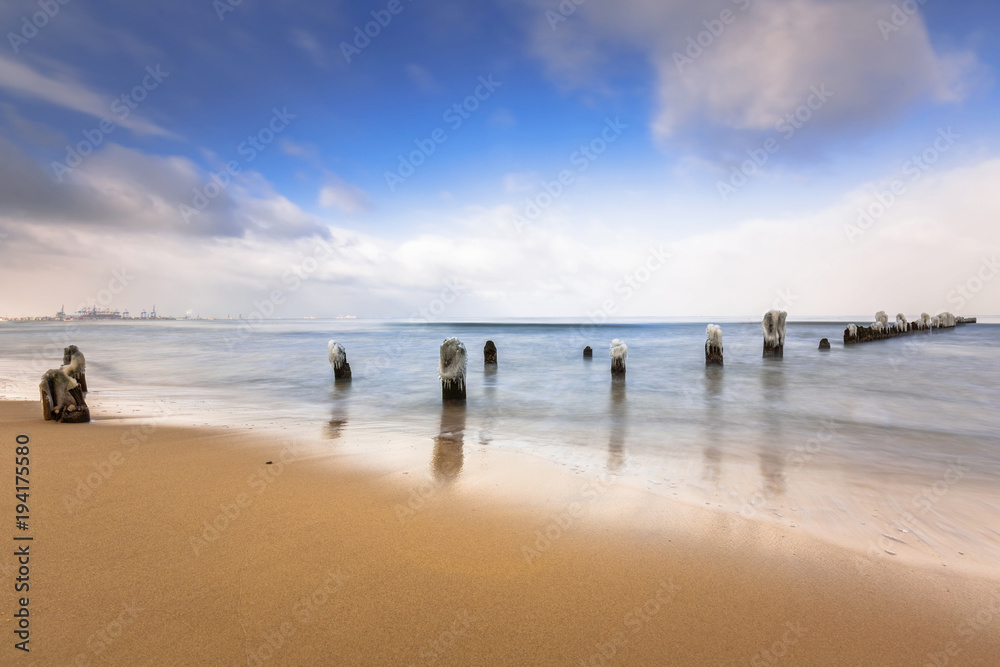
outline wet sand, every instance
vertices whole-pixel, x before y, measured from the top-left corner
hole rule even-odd
[[[30,654],[15,650],[11,629],[0,652],[4,664],[282,664],[832,664],[993,664],[1000,651],[1000,581],[882,560],[860,561],[855,553],[772,524],[674,502],[605,478],[587,479],[524,456],[462,442],[460,424],[443,424],[438,439],[384,442],[384,436],[334,433],[298,445],[277,433],[156,426],[140,420],[99,420],[83,426],[41,422],[37,403],[0,401],[0,437],[7,460],[0,485],[3,519],[12,534],[30,535]],[[17,434],[30,436],[30,531],[14,531],[14,447]],[[9,547],[0,561],[3,624],[13,630],[15,562]],[[364,451],[400,451],[395,466],[365,467]]]

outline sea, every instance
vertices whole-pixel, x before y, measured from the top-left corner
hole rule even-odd
[[[445,437],[469,451],[508,451],[538,457],[583,475],[619,475],[656,498],[668,498],[788,525],[855,548],[862,560],[911,557],[925,564],[1000,568],[1000,324],[978,323],[845,347],[841,340],[848,321],[788,322],[783,358],[763,358],[760,322],[723,321],[724,367],[705,367],[706,322],[638,321],[604,325],[557,320],[446,323],[341,319],[258,321],[208,320],[0,322],[0,400],[37,400],[39,375],[61,363],[63,346],[75,344],[86,354],[89,398],[95,418],[152,419],[170,423],[255,428],[289,427],[330,440],[350,440],[351,434],[401,433],[427,446],[428,468],[435,466],[434,443]],[[468,348],[467,401],[459,405],[442,402],[437,366],[441,342],[455,336]],[[353,379],[336,382],[326,354],[330,339],[344,345]],[[624,381],[611,377],[609,350],[613,338],[629,346]],[[496,368],[483,364],[483,347],[489,339],[499,349]],[[831,350],[818,350],[820,338],[829,338]],[[593,348],[593,359],[583,357],[585,345]]]

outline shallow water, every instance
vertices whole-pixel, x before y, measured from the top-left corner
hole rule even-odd
[[[464,446],[501,447],[535,454],[581,470],[615,470],[654,492],[792,523],[822,525],[855,543],[859,537],[887,552],[885,533],[913,542],[921,553],[950,558],[966,550],[988,564],[1000,551],[1000,494],[995,490],[1000,479],[1000,325],[980,324],[846,347],[840,343],[845,323],[789,323],[783,360],[761,359],[762,336],[759,323],[724,323],[725,368],[704,367],[705,324],[645,323],[600,326],[558,323],[420,324],[385,321],[270,321],[251,328],[234,321],[195,321],[39,323],[0,322],[0,398],[36,398],[39,374],[60,363],[63,345],[78,344],[87,357],[91,401],[118,415],[166,413],[172,421],[237,425],[292,424],[335,438],[359,428],[408,433]],[[469,348],[468,399],[464,407],[443,408],[436,371],[439,344],[448,336],[458,336]],[[335,383],[327,358],[327,341],[333,337],[345,345],[354,379]],[[611,382],[608,348],[612,338],[623,338],[630,346],[625,384]],[[488,338],[497,344],[500,365],[493,371],[482,364],[482,348]],[[822,337],[831,339],[831,351],[816,350]],[[594,360],[581,357],[585,344],[594,347]]]

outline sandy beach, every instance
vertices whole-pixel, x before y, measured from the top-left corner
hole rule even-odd
[[[298,442],[274,434],[158,426],[105,418],[83,426],[42,422],[35,402],[0,402],[0,436],[12,467],[17,435],[30,437],[30,527],[30,550],[30,654],[15,649],[11,630],[2,651],[5,664],[73,665],[208,664],[567,664],[992,664],[1000,650],[1000,582],[877,560],[860,567],[857,555],[777,526],[671,502],[604,480],[586,480],[507,452],[465,458],[445,439],[405,443],[395,470],[377,472],[358,464],[359,452],[381,443]],[[9,548],[2,562],[4,625],[17,626],[16,564]],[[4,521],[14,524],[13,474],[3,475]],[[521,487],[544,488],[543,493],[519,494]],[[462,465],[462,485],[449,478]]]

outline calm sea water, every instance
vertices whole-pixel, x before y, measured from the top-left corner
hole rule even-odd
[[[841,345],[844,323],[789,323],[783,360],[761,359],[762,334],[758,323],[724,323],[725,368],[707,370],[704,363],[705,324],[647,323],[598,326],[558,323],[430,324],[347,320],[271,321],[249,330],[232,321],[41,323],[0,322],[0,397],[36,399],[38,375],[60,363],[62,346],[74,342],[86,353],[91,394],[123,416],[161,400],[175,420],[243,425],[279,421],[340,435],[357,428],[400,431],[431,438],[446,431],[470,445],[513,448],[555,458],[569,451],[591,454],[616,469],[632,456],[645,460],[650,484],[693,486],[731,508],[773,506],[794,489],[796,477],[844,481],[858,488],[902,487],[907,495],[943,482],[950,466],[964,466],[959,481],[948,480],[943,503],[935,497],[934,518],[964,538],[1000,542],[1000,533],[958,516],[974,505],[1000,517],[997,484],[1000,472],[1000,325],[978,324],[848,347]],[[468,399],[464,408],[443,408],[436,370],[440,342],[455,335],[469,348]],[[333,337],[345,346],[354,375],[351,382],[335,382],[327,358],[327,341]],[[630,346],[625,384],[611,382],[608,348],[614,337]],[[484,369],[482,347],[492,339],[500,352],[496,371]],[[914,504],[899,494],[879,506],[885,515]],[[852,498],[813,498],[813,502],[849,507]],[[816,348],[821,337],[829,337],[834,349],[823,353]],[[586,344],[594,348],[593,361],[581,357]],[[853,513],[867,512],[855,493]],[[956,497],[969,502],[950,507]]]

